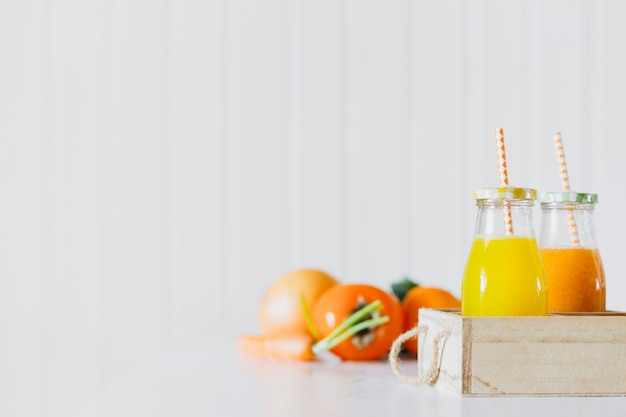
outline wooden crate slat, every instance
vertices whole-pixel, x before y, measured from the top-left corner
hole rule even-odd
[[[464,317],[452,310],[420,309],[420,325],[428,325],[428,332],[420,338],[420,351],[418,363],[418,373],[423,374],[433,366],[435,336],[446,329],[452,333],[443,346],[439,377],[435,385],[465,395],[626,395],[626,313],[612,312],[597,314],[562,314],[543,317]]]

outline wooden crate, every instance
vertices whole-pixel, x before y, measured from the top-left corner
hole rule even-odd
[[[433,369],[436,347],[439,351],[439,374],[434,385],[464,395],[475,396],[524,395],[593,395],[597,396],[626,395],[626,313],[614,312],[583,314],[556,314],[543,317],[464,317],[454,310],[419,309],[419,324],[427,326],[427,332],[419,337],[418,375],[423,375]],[[440,340],[437,347],[434,342],[437,335],[445,331],[450,331],[449,337]]]

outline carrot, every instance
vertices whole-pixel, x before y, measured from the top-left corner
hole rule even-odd
[[[239,350],[245,353],[256,356],[271,356],[280,359],[286,359],[304,361],[308,361],[313,360],[315,356],[312,351],[313,339],[309,334],[303,333],[289,333],[291,334],[269,335],[250,335],[240,336],[237,340],[237,346]]]
[[[388,321],[389,317],[385,316],[362,320],[374,311],[382,310],[382,302],[376,300],[358,310],[347,318],[332,332],[326,337],[318,341],[310,334],[299,332],[268,335],[245,335],[238,338],[236,344],[239,350],[252,356],[269,356],[280,359],[287,359],[305,361],[313,360],[317,354],[331,349],[351,336],[366,328],[378,326]]]

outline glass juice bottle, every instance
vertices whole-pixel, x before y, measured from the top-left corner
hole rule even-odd
[[[540,195],[541,218],[540,250],[550,290],[548,298],[548,310],[556,312],[598,312],[605,311],[605,299],[606,295],[604,270],[596,240],[593,217],[598,194],[564,191],[543,193]]]
[[[533,212],[536,190],[528,188],[501,187],[477,189],[474,196],[478,210],[473,242],[465,268],[462,287],[462,314],[468,316],[528,316],[547,315],[548,310],[547,305],[548,298],[545,272],[534,233]],[[506,220],[511,219],[511,227],[507,227]]]

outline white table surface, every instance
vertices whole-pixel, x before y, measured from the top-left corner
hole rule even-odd
[[[239,353],[231,346],[223,346],[203,351],[188,351],[166,352],[151,357],[87,400],[66,417],[134,416],[166,417],[251,416],[293,417],[298,416],[443,416],[447,417],[466,416],[486,417],[493,416],[522,417],[545,416],[626,416],[626,397],[517,397],[485,398],[463,397],[435,388],[409,385],[395,376],[386,361],[361,363],[340,361],[334,357],[325,356],[314,362],[285,362],[264,358],[250,357]],[[407,359],[401,364],[405,373],[411,373],[415,362]]]

